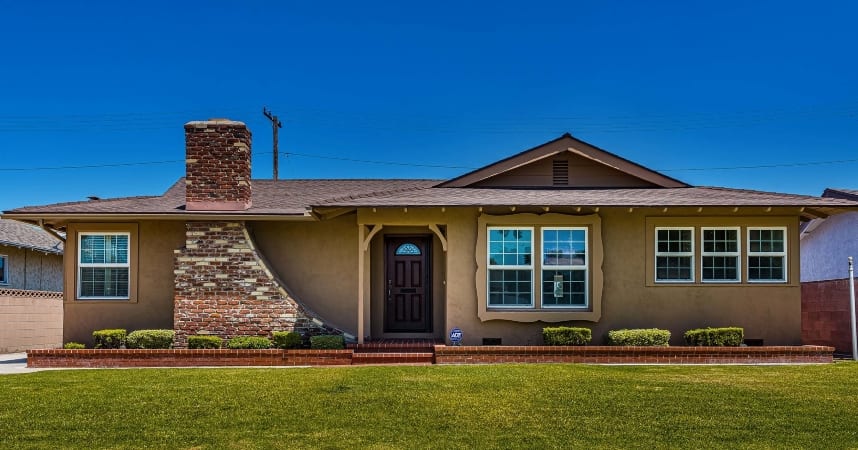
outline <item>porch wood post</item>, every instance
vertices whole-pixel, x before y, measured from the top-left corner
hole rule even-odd
[[[365,235],[365,226],[362,224],[358,224],[358,299],[357,336],[358,344],[364,344],[364,286],[365,282],[364,277],[364,265],[365,247],[364,243]]]

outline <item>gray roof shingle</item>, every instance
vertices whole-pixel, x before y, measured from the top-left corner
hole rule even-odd
[[[61,255],[63,252],[63,242],[58,239],[47,232],[36,226],[12,220],[0,219],[0,245],[4,245]]]

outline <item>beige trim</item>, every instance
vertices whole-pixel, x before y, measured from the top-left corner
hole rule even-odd
[[[800,275],[799,238],[799,227],[798,216],[693,216],[659,217],[647,216],[645,230],[646,265],[645,286],[667,289],[675,287],[703,287],[708,288],[733,287],[799,286]],[[655,282],[655,227],[694,227],[694,244],[695,252],[693,256],[695,262],[694,271],[694,282]],[[759,281],[749,282],[747,276],[747,261],[748,257],[747,236],[749,228],[770,228],[773,227],[786,227],[787,254],[786,258],[787,268],[787,281]],[[710,281],[702,282],[702,264],[699,264],[702,251],[702,234],[700,230],[704,227],[725,227],[740,228],[740,282],[724,282]]]
[[[139,255],[139,225],[135,223],[74,223],[69,225],[65,247],[66,257],[64,257],[64,280],[65,302],[100,303],[138,303]],[[77,290],[78,276],[78,259],[77,255],[78,237],[81,232],[128,232],[130,241],[129,270],[129,299],[79,299]],[[172,280],[165,280],[165,282],[172,282]]]
[[[655,185],[667,188],[674,188],[689,187],[689,185],[603,150],[566,134],[562,137],[500,161],[493,163],[449,181],[439,184],[438,187],[467,187],[479,182],[542,159],[567,151],[580,155],[599,163]]]
[[[429,224],[428,227],[438,238],[442,245],[443,252],[447,252],[448,248],[448,244],[447,241],[446,236],[444,236],[439,228],[436,224]]]
[[[601,218],[598,214],[586,215],[544,214],[540,215],[525,213],[505,216],[482,214],[478,217],[478,224],[475,255],[477,269],[475,278],[478,306],[478,316],[482,322],[490,320],[504,320],[516,322],[560,322],[576,320],[598,322],[601,317],[604,279],[603,270],[604,251],[602,240],[602,227]],[[556,307],[524,309],[519,308],[506,310],[495,308],[489,309],[487,305],[487,230],[489,226],[578,227],[588,228],[589,270],[589,306],[588,310],[576,309],[565,309]],[[540,291],[538,282],[534,280],[534,296],[538,295]],[[536,250],[539,236],[535,236],[534,251]]]

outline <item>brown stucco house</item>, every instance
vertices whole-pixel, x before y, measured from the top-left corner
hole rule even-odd
[[[677,344],[686,329],[705,326],[742,326],[748,337],[770,344],[801,344],[801,294],[799,268],[799,224],[857,207],[858,203],[848,200],[708,187],[693,187],[567,135],[450,180],[401,179],[397,180],[360,179],[250,180],[250,133],[242,122],[215,120],[185,124],[187,174],[160,196],[124,198],[21,208],[5,212],[6,217],[46,224],[67,231],[65,267],[65,340],[87,341],[94,328],[175,328],[181,346],[189,334],[246,335],[293,329],[307,334],[340,333],[357,341],[385,338],[444,338],[453,326],[462,329],[465,343],[541,344],[541,328],[550,324],[591,326],[597,344],[610,329],[654,327],[670,329]]]

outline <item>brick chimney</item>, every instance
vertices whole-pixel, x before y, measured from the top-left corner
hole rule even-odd
[[[239,211],[248,209],[251,205],[251,133],[243,122],[221,119],[211,119],[207,121],[193,121],[185,124],[186,150],[186,211]]]

